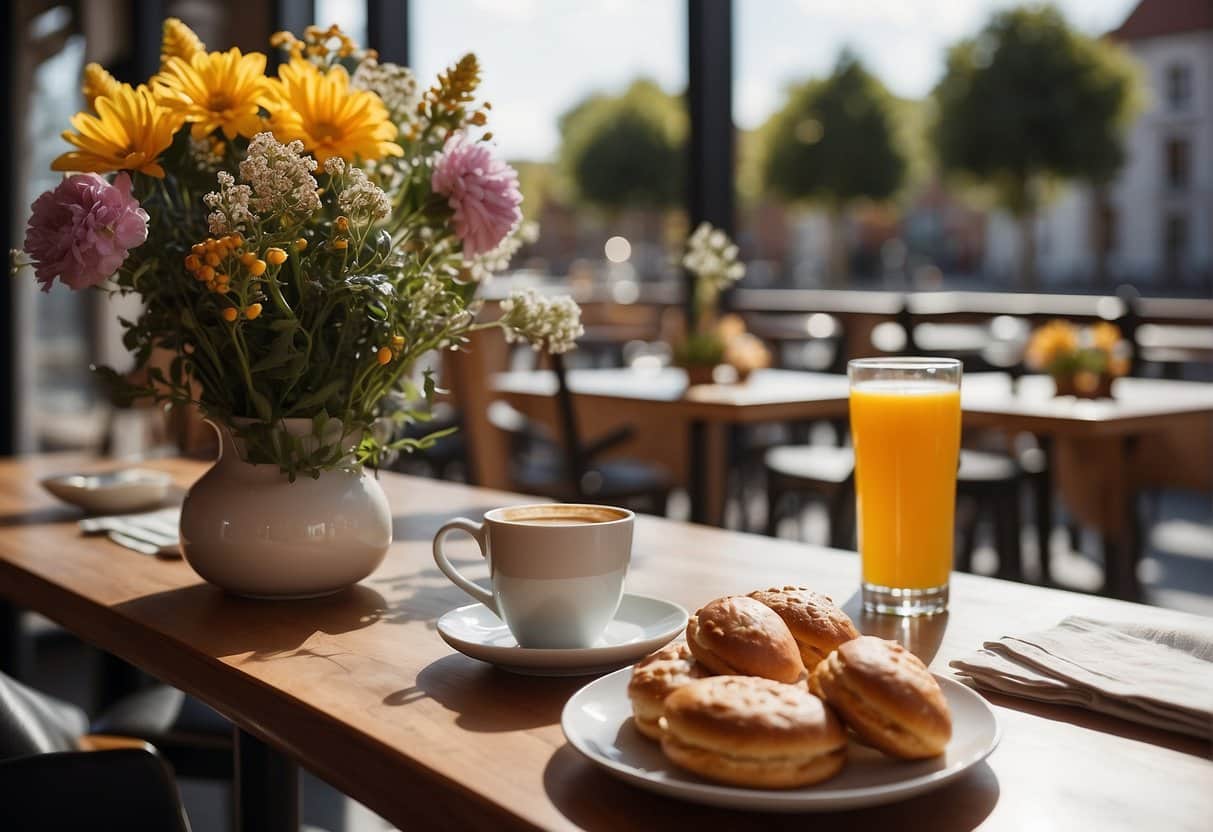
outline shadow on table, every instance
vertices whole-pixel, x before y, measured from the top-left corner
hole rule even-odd
[[[488,733],[531,729],[558,723],[562,709],[569,696],[586,683],[586,677],[558,678],[529,677],[510,673],[458,654],[453,654],[434,661],[419,671],[415,685],[389,694],[382,700],[385,705],[397,707],[428,697],[456,714],[456,724],[465,730]]]
[[[177,635],[215,657],[221,658],[250,653],[246,661],[259,661],[292,656],[303,656],[337,661],[337,654],[326,654],[301,646],[318,632],[334,635],[363,628],[379,621],[389,607],[381,594],[364,585],[357,585],[324,598],[283,601],[252,600],[231,595],[205,582],[128,600],[115,606],[115,610],[171,635]]]
[[[417,512],[393,516],[393,539],[399,541],[432,540],[437,531],[444,523],[457,517],[463,517],[480,523],[486,513],[499,505],[473,505],[471,506],[454,506],[449,511],[437,512]]]
[[[975,687],[976,692],[993,705],[1043,719],[1070,724],[1075,726],[1161,747],[1206,759],[1213,759],[1213,745],[1208,740],[1140,724],[1075,706],[1039,702],[986,690]]]
[[[826,818],[829,830],[871,830],[878,829],[950,831],[975,829],[993,810],[1001,794],[998,779],[988,763],[980,763],[958,781],[919,797],[880,807],[823,815],[749,813],[693,804],[646,793],[605,774],[566,744],[553,754],[544,770],[544,789],[555,807],[578,828],[611,830],[639,825],[642,818],[645,828],[702,826],[706,828],[737,830],[805,829],[814,825],[813,817]]]
[[[379,619],[385,623],[402,624],[421,621],[429,630],[435,630],[438,617],[450,610],[474,601],[460,589],[454,586],[436,566],[428,566],[421,569],[395,575],[377,573],[363,582],[373,586],[386,598]],[[482,561],[452,559],[462,568]]]
[[[863,610],[861,594],[857,592],[843,604],[843,608],[863,634],[896,641],[927,664],[933,660],[943,641],[948,621],[948,612],[931,616],[909,617],[868,613]]]
[[[86,516],[80,509],[62,505],[53,505],[31,511],[12,514],[0,515],[0,527],[14,527],[30,525],[37,525],[77,521]]]

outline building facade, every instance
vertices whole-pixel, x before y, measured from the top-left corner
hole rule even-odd
[[[1126,282],[1158,291],[1213,291],[1213,0],[1142,0],[1110,37],[1124,45],[1140,63],[1147,100],[1126,137],[1126,163],[1113,184],[1101,190],[1079,185],[1066,186],[1042,212],[1037,224],[1040,275],[1043,286],[1102,287]],[[988,227],[986,270],[994,276],[1015,274],[1018,232],[1011,217],[993,214]]]

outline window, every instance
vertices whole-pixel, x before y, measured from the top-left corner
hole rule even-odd
[[[1189,230],[1187,217],[1181,214],[1172,214],[1166,218],[1164,230],[1164,265],[1166,276],[1175,279],[1183,272],[1187,253]]]
[[[1108,254],[1114,252],[1118,246],[1119,218],[1116,209],[1104,196],[1098,200],[1096,207],[1095,248],[1101,254]]]
[[[1186,64],[1172,64],[1166,69],[1165,78],[1165,95],[1169,110],[1181,112],[1189,108],[1192,95],[1192,88],[1191,67]]]
[[[1179,190],[1186,189],[1189,183],[1190,175],[1190,143],[1185,139],[1179,139],[1173,138],[1166,141],[1165,150],[1166,183],[1169,188]]]
[[[423,86],[468,51],[477,54],[483,74],[479,95],[493,104],[489,124],[501,154],[519,170],[525,219],[539,222],[539,240],[521,250],[513,265],[581,280],[595,276],[611,283],[678,278],[675,253],[687,228],[684,210],[686,111],[686,4],[680,0],[620,0],[610,3],[571,3],[560,0],[490,3],[474,0],[415,0],[410,5],[413,67]]]

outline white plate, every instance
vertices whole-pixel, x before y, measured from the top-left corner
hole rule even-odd
[[[60,499],[94,514],[131,512],[153,507],[163,502],[172,483],[172,477],[165,472],[133,468],[100,473],[62,475],[44,479],[41,483],[46,490]]]
[[[494,664],[510,672],[541,676],[569,676],[599,674],[636,661],[667,643],[682,632],[687,622],[687,613],[680,605],[660,599],[625,593],[614,620],[610,623],[597,646],[577,649],[549,649],[521,648],[504,623],[486,607],[477,603],[458,608],[443,615],[437,622],[438,632],[447,644],[469,657]]]
[[[570,698],[562,713],[562,728],[570,744],[584,756],[616,777],[661,794],[708,805],[760,811],[833,811],[894,802],[944,785],[987,757],[997,745],[1001,733],[992,710],[978,694],[958,682],[936,675],[952,713],[953,737],[944,755],[930,760],[909,762],[894,760],[854,741],[849,745],[847,765],[838,776],[814,786],[790,790],[760,790],[714,784],[674,765],[663,754],[657,744],[641,735],[632,725],[630,704],[626,691],[632,668],[626,668],[587,684]]]

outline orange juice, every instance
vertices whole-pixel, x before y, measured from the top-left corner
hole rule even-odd
[[[956,386],[925,380],[874,380],[857,383],[850,392],[850,418],[856,457],[856,485],[863,580],[867,584],[900,589],[925,589],[947,585],[953,558],[953,527],[961,419],[960,396]]]

